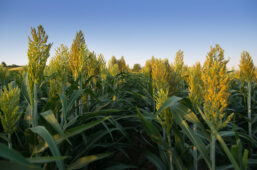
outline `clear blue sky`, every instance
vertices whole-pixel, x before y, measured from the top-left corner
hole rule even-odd
[[[90,50],[94,51],[98,54],[102,52],[108,62],[112,55],[117,57],[124,56],[127,63],[131,66],[135,63],[139,63],[143,65],[145,61],[153,56],[160,58],[167,58],[171,61],[173,60],[177,50],[182,49],[184,52],[184,60],[186,64],[191,65],[198,61],[204,62],[206,54],[209,50],[211,45],[220,44],[225,51],[225,55],[230,58],[229,66],[237,66],[240,60],[240,55],[243,50],[247,50],[253,58],[256,66],[257,64],[257,0],[172,0],[167,1],[157,0],[71,0],[67,1],[51,0],[0,0],[0,62],[4,61],[8,64],[27,64],[28,60],[27,57],[28,37],[30,34],[30,28],[42,24],[49,36],[49,42],[53,42],[54,44],[51,50],[51,56],[54,55],[55,48],[62,43],[70,47],[73,39],[77,31],[81,29],[85,35],[86,42]]]

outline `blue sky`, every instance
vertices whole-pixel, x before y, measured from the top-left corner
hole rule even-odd
[[[53,56],[56,48],[62,43],[70,47],[77,31],[81,29],[85,35],[86,42],[90,50],[94,50],[97,54],[102,53],[108,62],[112,55],[117,57],[124,56],[127,63],[131,66],[137,62],[144,66],[145,61],[153,56],[160,58],[167,58],[172,62],[177,51],[181,48],[184,52],[184,62],[189,65],[193,64],[197,61],[204,62],[207,53],[217,42],[225,51],[226,57],[230,57],[229,66],[236,66],[239,64],[241,52],[246,49],[251,55],[256,66],[257,64],[257,0],[171,0],[167,1],[157,0],[74,0],[67,1],[51,0],[0,0],[0,62],[4,61],[8,64],[19,64],[24,65],[28,63],[27,55],[28,39],[31,27],[36,27],[40,24],[43,25],[49,37],[49,42],[53,42],[53,46],[51,50],[51,56]]]

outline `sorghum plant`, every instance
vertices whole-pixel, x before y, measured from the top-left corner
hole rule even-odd
[[[13,82],[12,82],[8,84],[8,89],[5,85],[3,89],[4,90],[0,90],[0,106],[1,110],[0,115],[2,125],[5,132],[8,136],[8,143],[10,149],[12,146],[11,139],[11,135],[13,134],[17,127],[17,123],[20,119],[22,114],[19,113],[19,108],[20,94],[20,90],[16,85],[16,88]]]
[[[250,54],[246,51],[243,51],[241,55],[240,66],[239,64],[240,70],[240,76],[247,81],[248,85],[248,96],[247,100],[248,108],[248,132],[250,137],[252,137],[252,130],[251,107],[251,83],[255,76],[255,69],[252,58],[251,58]]]
[[[225,126],[232,118],[233,114],[226,116],[225,109],[228,105],[229,91],[229,74],[228,76],[226,65],[229,61],[224,59],[224,50],[218,45],[214,46],[216,47],[211,47],[210,51],[206,57],[206,60],[203,67],[202,73],[202,77],[204,89],[204,113],[206,117],[215,127],[217,131]],[[216,137],[212,131],[211,134],[211,142],[210,155],[212,163],[212,169],[215,170],[215,147]]]
[[[32,124],[33,126],[37,126],[38,122],[38,102],[37,89],[43,77],[43,75],[47,60],[50,54],[49,52],[52,45],[51,43],[47,43],[48,37],[46,34],[42,25],[39,25],[37,31],[35,28],[31,28],[31,39],[29,36],[29,45],[27,53],[29,61],[28,66],[29,89],[30,93],[30,103],[32,114],[33,120]]]

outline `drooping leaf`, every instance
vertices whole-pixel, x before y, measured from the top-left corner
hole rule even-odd
[[[60,157],[61,155],[59,150],[55,141],[51,135],[47,130],[48,129],[44,129],[46,128],[42,126],[38,126],[36,127],[30,128],[32,132],[36,133],[37,134],[43,138],[47,143],[53,155],[53,156]],[[62,160],[57,160],[56,163],[59,169],[62,170],[64,169],[64,165]]]
[[[27,160],[31,163],[41,163],[39,164],[43,163],[46,163],[59,161],[63,160],[67,158],[67,156],[53,157],[45,156],[47,157],[38,157],[28,158]]]
[[[55,116],[51,110],[47,111],[42,113],[40,113],[43,118],[54,128],[57,132],[67,140],[70,145],[72,145],[68,138],[66,136],[60,125],[56,119]]]
[[[92,128],[98,125],[104,121],[110,118],[110,116],[106,117],[105,118],[93,121],[92,121],[88,123],[83,124],[76,127],[74,127],[65,131],[65,133],[67,137],[68,138],[72,137],[81,133],[88,129]],[[40,145],[34,149],[33,153],[38,153],[43,151],[47,148],[49,147],[48,143],[43,143],[45,144]],[[66,139],[58,134],[57,134],[53,136],[54,139],[57,144],[59,144],[65,140]]]
[[[42,170],[42,169],[33,165],[27,165],[16,162],[5,161],[1,160],[0,163],[0,169],[5,170]]]
[[[10,149],[5,145],[1,143],[0,144],[0,157],[16,162],[22,164],[26,165],[30,165],[28,161],[19,153],[12,149]]]
[[[219,142],[224,151],[231,162],[236,170],[240,170],[239,166],[234,157],[228,148],[220,134],[219,134],[214,126],[206,117],[202,112],[200,109],[198,109],[200,113],[204,120],[212,131],[212,133],[214,133],[216,137],[216,138]]]
[[[168,147],[166,142],[163,139],[159,131],[150,120],[145,119],[144,117],[139,110],[140,109],[137,109],[138,115],[142,122],[144,126],[144,128],[147,134],[154,142],[163,146],[167,148]]]
[[[173,99],[168,99],[168,101],[171,101],[167,104],[166,102],[166,107],[170,107],[171,112],[174,117],[176,124],[180,126],[182,130],[189,139],[197,148],[199,152],[202,156],[209,168],[211,168],[211,163],[209,157],[209,155],[204,143],[200,137],[194,133],[193,129],[189,127],[189,126],[185,119],[185,115],[187,115],[188,109],[186,106],[179,102],[182,99],[177,97],[172,96],[171,98],[175,98]],[[192,112],[191,114],[193,114]]]
[[[68,170],[80,169],[95,161],[108,157],[113,154],[111,153],[103,153],[101,154],[92,155],[88,156],[85,156],[79,159],[68,167]]]
[[[163,162],[159,157],[158,155],[151,153],[153,152],[146,151],[145,150],[144,155],[151,163],[153,163],[158,170],[162,170],[166,169],[166,167]]]

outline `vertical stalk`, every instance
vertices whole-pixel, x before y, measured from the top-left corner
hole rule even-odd
[[[153,86],[152,73],[152,69],[151,67],[149,75],[149,79],[150,91],[151,97],[153,97]]]
[[[79,115],[78,114],[78,108],[77,110],[78,106],[78,101],[76,99],[74,106],[75,104],[75,116]]]
[[[193,146],[194,156],[194,169],[197,170],[197,159],[198,161],[197,156],[197,149],[195,145]],[[195,123],[193,126],[194,133],[197,134],[197,126]]]
[[[9,149],[12,149],[11,134],[9,133],[8,133],[8,145]]]
[[[166,136],[165,128],[161,128],[163,129],[163,140],[165,140]]]
[[[66,123],[66,118],[64,114],[64,110],[62,107],[62,111],[61,122],[61,126],[63,129],[64,123]],[[66,85],[63,85],[67,83],[62,83],[61,87],[62,85],[62,94],[64,95],[65,94],[65,90],[64,86]]]
[[[34,101],[33,112],[32,110],[33,116],[33,127],[34,127],[38,125],[38,105],[37,101],[38,103],[37,94],[37,86],[34,82],[33,97],[34,95],[33,99]]]
[[[170,170],[173,170],[173,165],[172,161],[173,163],[172,158],[171,146],[171,142],[170,135],[167,135],[167,137],[169,145],[169,152],[168,150],[169,156],[170,166]]]
[[[252,125],[251,118],[251,82],[249,79],[248,84],[248,102],[247,100],[248,106],[248,132],[250,137],[252,138],[252,127],[251,123]]]
[[[78,114],[78,100],[75,100],[75,104],[74,102],[75,108],[75,116],[79,115]],[[78,75],[76,70],[75,75],[75,81],[77,81],[78,76],[76,75]]]
[[[216,137],[214,133],[212,131],[211,136],[211,143],[210,152],[210,156],[212,164],[212,170],[215,170],[215,151]]]
[[[79,101],[79,114],[82,115],[83,113],[83,104],[82,97]],[[79,89],[82,90],[82,86],[83,80],[82,82],[83,78],[82,73],[80,75],[80,82]]]

